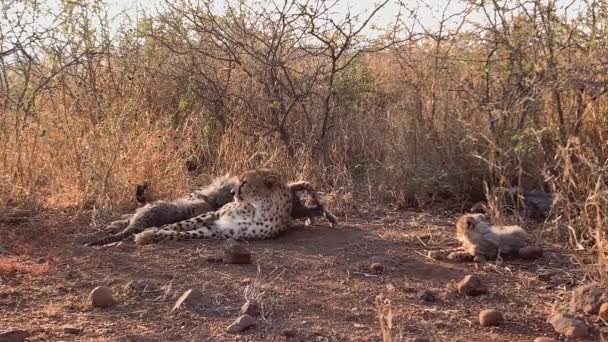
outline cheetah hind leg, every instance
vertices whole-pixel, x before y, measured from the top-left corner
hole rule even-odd
[[[171,224],[165,225],[160,228],[151,228],[135,235],[134,239],[136,244],[143,244],[156,243],[167,240],[186,240],[212,237],[216,235],[210,227],[218,218],[218,214],[215,212],[209,212],[190,219]]]
[[[174,223],[161,226],[159,230],[165,230],[170,231],[181,232],[194,230],[199,228],[202,226],[208,226],[220,218],[216,212],[208,212],[186,220]]]
[[[176,240],[176,241],[209,238],[214,237],[217,235],[212,228],[205,226],[193,230],[185,231],[179,231],[164,229],[152,228],[135,235],[135,243],[141,245],[154,243],[158,243],[163,241]]]
[[[116,242],[121,241],[132,235],[141,231],[141,229],[137,226],[132,225],[128,225],[125,229],[120,232],[97,240],[91,241],[85,244],[85,246],[90,246],[88,247],[104,245]]]

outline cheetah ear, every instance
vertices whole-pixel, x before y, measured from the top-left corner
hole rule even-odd
[[[264,185],[265,183],[266,187],[270,188],[274,185],[278,183],[278,178],[275,176],[268,176],[264,181]]]

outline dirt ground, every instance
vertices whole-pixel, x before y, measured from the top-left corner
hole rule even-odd
[[[561,252],[558,246],[543,244],[546,249],[544,258],[533,261],[505,260],[504,264],[439,261],[427,257],[427,251],[458,247],[453,237],[456,213],[437,210],[426,212],[389,211],[375,208],[351,217],[340,216],[340,227],[330,228],[322,218],[314,226],[297,228],[274,240],[249,242],[244,245],[252,251],[253,263],[248,265],[231,265],[206,261],[209,256],[221,255],[222,240],[162,243],[158,245],[137,246],[130,240],[118,246],[99,248],[85,247],[81,244],[99,232],[90,227],[90,218],[71,219],[64,214],[30,219],[24,222],[10,222],[0,225],[0,245],[12,252],[12,256],[0,257],[0,328],[15,327],[29,330],[34,341],[383,341],[374,298],[380,294],[391,302],[393,341],[404,341],[427,338],[431,341],[532,341],[539,336],[559,337],[545,321],[552,307],[567,304],[571,287],[584,279],[583,275],[574,265],[571,257]],[[229,334],[224,330],[239,314],[239,309],[244,302],[246,289],[258,297],[263,306],[263,315],[257,318],[257,325],[239,334]],[[175,302],[189,288],[200,289],[208,298],[208,305],[199,312],[185,310],[170,312]],[[475,274],[488,286],[490,294],[476,297],[466,297],[453,292],[454,284],[468,274]],[[108,308],[92,308],[88,300],[89,292],[98,285],[111,286],[117,304]],[[478,322],[479,310],[495,307],[505,315],[505,324],[492,328],[481,327]],[[137,294],[125,287],[128,281],[151,278],[161,286],[159,290]],[[418,297],[419,290],[431,290],[437,299],[433,302],[421,302]],[[370,264],[380,262],[385,268],[381,274],[372,273]],[[81,328],[82,332],[76,335],[64,332],[65,325]],[[532,233],[541,237],[541,232],[531,226]],[[588,322],[601,330],[599,322]]]

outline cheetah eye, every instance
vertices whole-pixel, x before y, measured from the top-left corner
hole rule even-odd
[[[467,220],[467,229],[473,230],[475,228],[475,224],[474,220],[470,219],[471,220]]]
[[[230,193],[233,197],[235,195],[235,191],[236,190],[232,189],[231,188]]]

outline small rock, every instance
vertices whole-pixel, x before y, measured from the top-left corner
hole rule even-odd
[[[485,309],[487,310],[482,310],[479,315],[479,319],[480,325],[484,327],[501,325],[500,324],[504,321],[503,316],[501,312],[494,309]]]
[[[573,291],[572,297],[570,303],[570,307],[573,312],[581,312],[587,314],[598,314],[600,307],[603,303],[608,303],[608,295],[604,289],[595,284],[588,284],[586,285],[580,286]]]
[[[427,254],[428,257],[435,260],[441,260],[446,259],[449,253],[445,251],[428,251]]]
[[[75,335],[79,334],[84,330],[81,328],[68,325],[64,325],[62,328],[65,334],[71,334]]]
[[[423,302],[434,302],[435,300],[435,296],[432,291],[426,290],[420,290],[417,295],[418,295],[418,299]]]
[[[382,274],[384,270],[384,266],[382,263],[378,262],[375,262],[370,265],[370,267],[371,271],[376,274]]]
[[[196,289],[189,289],[178,299],[171,311],[172,312],[183,309],[188,309],[194,311],[199,311],[205,308],[208,304],[208,300],[202,292]]]
[[[43,264],[47,262],[47,260],[43,257],[39,257],[41,258],[38,258],[34,261],[38,264]]]
[[[92,290],[90,296],[90,300],[93,307],[106,307],[110,306],[114,304],[112,293],[112,289],[108,287],[103,286],[99,286]]]
[[[239,317],[231,324],[231,325],[226,328],[227,332],[232,333],[237,333],[242,331],[253,325],[257,324],[256,323],[255,319],[249,315],[243,315]]]
[[[255,316],[259,314],[260,313],[260,309],[259,305],[256,300],[248,300],[241,308],[240,313],[243,315],[247,314],[248,315]]]
[[[296,336],[297,334],[296,330],[290,329],[284,329],[281,334],[287,338],[292,338]]]
[[[556,332],[565,336],[576,339],[581,338],[588,336],[589,332],[589,328],[584,322],[569,315],[559,313],[555,313],[548,318],[547,322],[551,324]]]
[[[552,338],[546,337],[538,337],[534,339],[534,342],[556,342],[558,341]]]
[[[133,280],[129,282],[125,287],[136,292],[148,292],[160,290],[158,285],[154,280],[148,279],[141,279],[137,280]]]
[[[519,249],[518,253],[521,258],[530,260],[535,259],[541,258],[543,255],[543,249],[539,247],[533,246],[526,246],[524,247]]]
[[[598,316],[604,320],[608,320],[608,303],[603,303],[600,307]]]
[[[227,264],[247,264],[251,263],[251,252],[244,247],[233,239],[229,239],[224,245],[224,253],[223,262]]]
[[[0,331],[0,342],[21,342],[25,340],[26,338],[30,336],[30,332],[26,330],[13,328],[7,328],[6,330]]]
[[[470,296],[475,296],[488,293],[488,289],[482,283],[475,275],[466,275],[457,285],[457,289],[458,293],[463,294]]]

